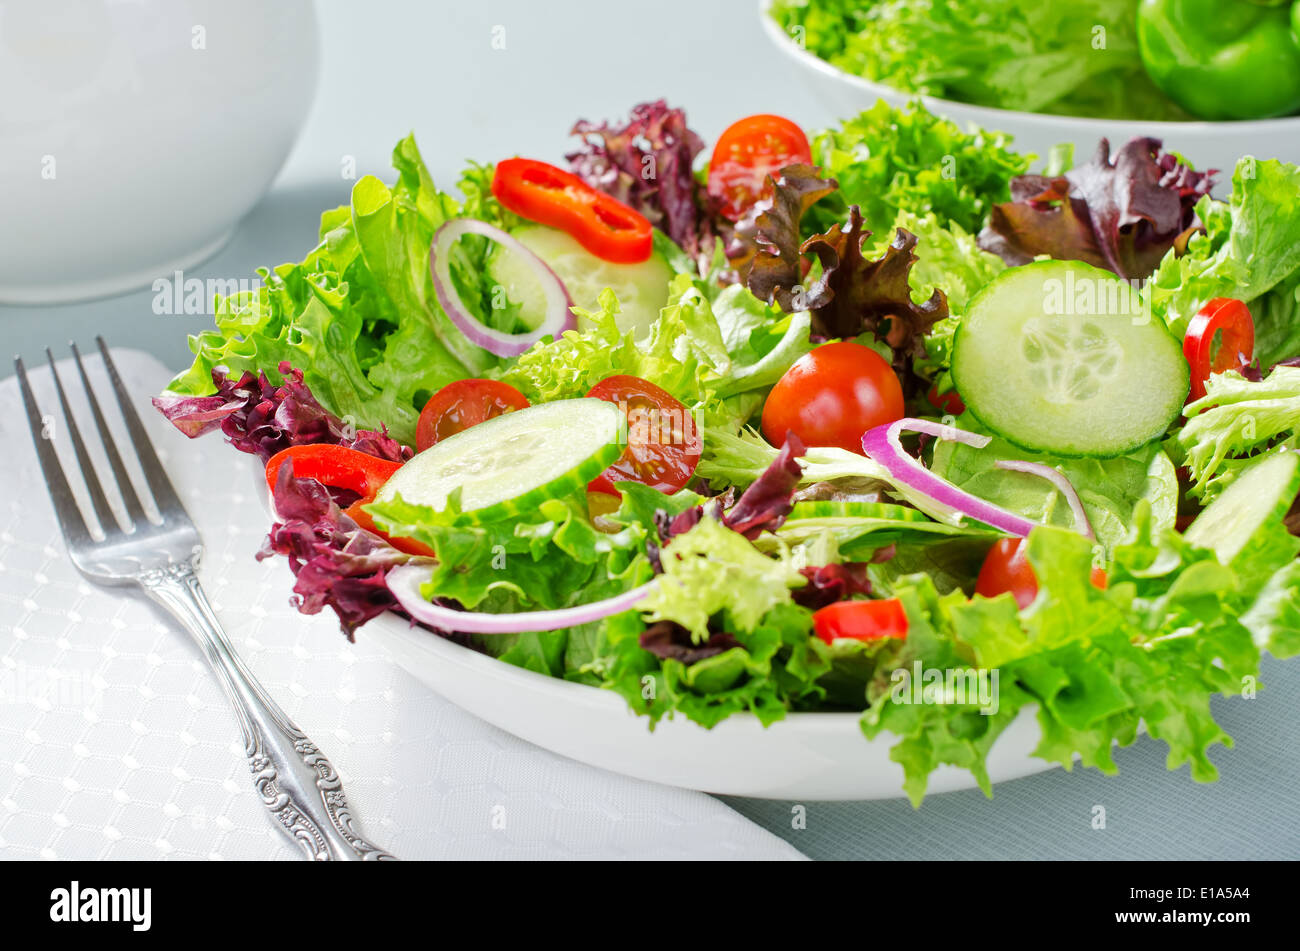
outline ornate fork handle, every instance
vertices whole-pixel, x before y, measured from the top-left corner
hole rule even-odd
[[[231,702],[239,720],[255,786],[278,826],[314,860],[390,860],[394,857],[366,841],[355,828],[340,780],[331,762],[273,701],[230,644],[198,581],[191,564],[181,561],[165,568],[146,572],[139,577],[139,583],[149,597],[172,614],[199,643]]]

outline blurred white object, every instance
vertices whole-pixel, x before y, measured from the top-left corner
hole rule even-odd
[[[1162,140],[1165,149],[1182,155],[1198,169],[1220,169],[1216,196],[1226,195],[1237,159],[1248,154],[1260,159],[1276,158],[1289,162],[1300,162],[1300,117],[1234,122],[1164,122],[1079,118],[982,107],[934,97],[920,97],[926,108],[966,129],[972,124],[989,131],[1002,131],[1014,137],[1016,150],[1037,155],[1040,161],[1032,167],[1036,172],[1056,144],[1073,143],[1076,165],[1091,159],[1101,138],[1108,138],[1113,152],[1136,135]],[[794,41],[768,13],[772,0],[761,0],[757,5],[763,29],[778,49],[788,57],[805,86],[838,116],[853,117],[882,99],[896,106],[905,105],[917,97],[889,86],[852,75],[819,58]]]
[[[239,220],[257,203],[278,173],[306,117],[317,84],[318,42],[315,9],[308,0],[60,0],[56,2],[0,1],[0,304],[57,303],[121,293],[200,262],[223,246]]]

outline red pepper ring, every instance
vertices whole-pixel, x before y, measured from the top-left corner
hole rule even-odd
[[[327,486],[351,491],[367,502],[372,501],[382,485],[401,467],[401,463],[390,461],[342,446],[326,444],[313,444],[290,447],[277,453],[267,462],[266,473],[268,487],[274,491],[281,466],[288,459],[293,459],[293,470],[295,478],[311,478]]]
[[[1194,401],[1206,396],[1206,383],[1211,373],[1220,373],[1251,364],[1254,354],[1254,323],[1248,307],[1243,301],[1230,298],[1216,298],[1205,304],[1189,323],[1183,344],[1183,350],[1191,371],[1191,388],[1189,401]],[[1217,336],[1219,343],[1216,351],[1214,344]]]
[[[383,459],[343,446],[323,444],[293,446],[277,453],[266,463],[267,486],[274,492],[280,470],[286,461],[292,460],[292,472],[295,478],[311,478],[329,487],[347,490],[360,497],[343,511],[362,528],[380,536],[399,550],[412,555],[433,557],[434,553],[428,546],[412,539],[389,536],[376,527],[372,517],[361,507],[372,502],[382,485],[401,467],[401,463]]]
[[[593,255],[613,263],[640,263],[651,257],[653,242],[652,227],[648,219],[627,205],[589,185],[575,174],[541,161],[512,157],[496,164],[492,185],[492,193],[508,210],[532,221],[560,229],[568,233]]]

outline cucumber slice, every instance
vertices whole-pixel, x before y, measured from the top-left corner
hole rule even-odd
[[[1185,539],[1191,544],[1214,551],[1220,561],[1227,565],[1244,551],[1262,528],[1271,525],[1281,526],[1284,517],[1300,491],[1300,455],[1293,451],[1285,450],[1263,456],[1242,471],[1234,481],[1193,521],[1184,534]]]
[[[967,407],[986,427],[1021,447],[1062,456],[1114,457],[1128,453],[1160,437],[1179,414],[1189,391],[1189,369],[1180,345],[1160,321],[1153,320],[1138,290],[1109,272],[1079,262],[1045,261],[1005,270],[976,295],[956,331],[952,364],[954,383]]]
[[[665,257],[656,250],[647,261],[635,264],[622,264],[605,261],[591,254],[565,231],[540,225],[529,224],[515,229],[510,233],[544,261],[564,283],[575,307],[596,311],[599,293],[607,287],[615,290],[621,309],[616,322],[623,332],[633,331],[636,340],[642,337],[667,303],[673,271]],[[544,297],[534,275],[504,246],[496,245],[488,262],[488,276],[503,288],[510,300],[521,305],[520,318],[533,330],[539,325],[545,311]],[[583,320],[579,318],[579,330],[587,330]]]
[[[615,404],[596,399],[582,398],[541,404],[495,417],[436,443],[407,462],[383,486],[375,498],[380,503],[399,497],[406,502],[445,510],[449,495],[459,487],[461,510],[483,521],[531,512],[542,502],[583,488],[621,455],[624,416]]]

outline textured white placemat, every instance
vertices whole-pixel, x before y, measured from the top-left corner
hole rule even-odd
[[[287,604],[292,578],[283,559],[260,563],[253,558],[267,526],[265,514],[250,493],[249,460],[212,436],[189,442],[147,406],[169,374],[154,358],[130,350],[114,354],[175,485],[206,541],[202,580],[237,648],[280,704],[333,760],[368,838],[403,858],[801,858],[793,848],[707,795],[624,778],[551,754],[480,721],[429,691],[366,643],[364,628],[349,646],[329,616],[302,617]],[[144,601],[89,585],[67,562],[28,433],[15,378],[0,383],[0,770],[0,858],[280,859],[300,854],[272,826],[251,785],[233,715],[195,647]],[[46,368],[31,373],[38,398],[53,419],[55,446],[70,453]],[[72,367],[59,365],[75,409],[86,413]],[[109,393],[94,355],[87,366],[104,402]]]

